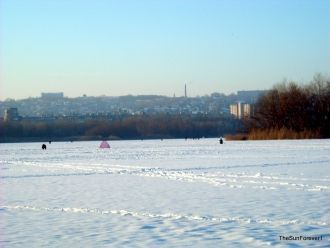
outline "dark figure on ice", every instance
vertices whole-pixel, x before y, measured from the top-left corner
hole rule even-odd
[[[46,145],[44,144],[42,144],[42,149],[45,150],[46,150]]]
[[[222,136],[219,140],[219,143],[222,144],[223,144],[223,141]]]
[[[49,144],[51,144],[51,140],[50,139]]]

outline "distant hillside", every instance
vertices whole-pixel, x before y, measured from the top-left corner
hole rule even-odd
[[[38,117],[90,115],[96,115],[100,114],[115,115],[128,114],[132,115],[145,114],[158,114],[162,113],[169,114],[195,114],[218,113],[228,113],[228,109],[230,104],[236,101],[255,102],[262,92],[260,91],[241,91],[236,94],[227,95],[219,93],[213,93],[209,95],[198,97],[171,97],[152,95],[148,95],[134,96],[130,95],[117,97],[103,96],[98,97],[88,96],[73,98],[64,97],[63,94],[48,94],[44,93],[42,97],[17,100],[9,99],[5,101],[0,101],[0,116],[3,117],[5,109],[12,108],[17,108],[20,115],[24,117]]]

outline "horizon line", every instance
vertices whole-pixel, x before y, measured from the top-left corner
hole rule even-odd
[[[179,95],[179,96],[174,93],[172,96],[167,95],[155,94],[136,94],[116,95],[104,95],[106,94],[100,95],[89,95],[85,94],[77,96],[68,96],[64,94],[64,92],[57,91],[45,92],[40,92],[40,96],[30,96],[23,98],[14,98],[8,97],[4,99],[0,99],[1,102],[12,101],[12,100],[16,101],[29,99],[42,98],[42,93],[49,94],[63,94],[63,98],[73,98],[94,97],[111,97],[115,98],[131,96],[133,97],[146,96],[155,96],[173,98],[196,98],[207,96],[211,96],[213,94],[219,94],[227,96],[234,94],[238,95],[236,94],[239,92],[243,92],[264,91],[268,91],[265,89],[260,89],[248,90],[245,89],[241,90],[236,90],[236,92],[226,93],[222,92],[218,92],[216,91],[208,94],[191,96],[188,95],[185,97],[185,95]]]

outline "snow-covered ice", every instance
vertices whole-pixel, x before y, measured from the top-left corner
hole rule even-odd
[[[99,149],[99,142],[55,142],[47,145],[47,150],[41,150],[41,143],[28,143],[0,144],[0,247],[155,247],[159,246],[180,247],[184,246],[207,247],[263,247],[267,246],[322,247],[330,247],[330,140],[252,141],[229,141],[221,146],[216,139],[202,139],[198,140],[162,140],[110,141],[111,149]],[[280,240],[280,236],[322,237],[322,240]]]

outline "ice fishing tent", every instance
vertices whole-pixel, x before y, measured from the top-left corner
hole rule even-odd
[[[107,141],[102,141],[99,147],[100,148],[110,148],[110,146]]]

